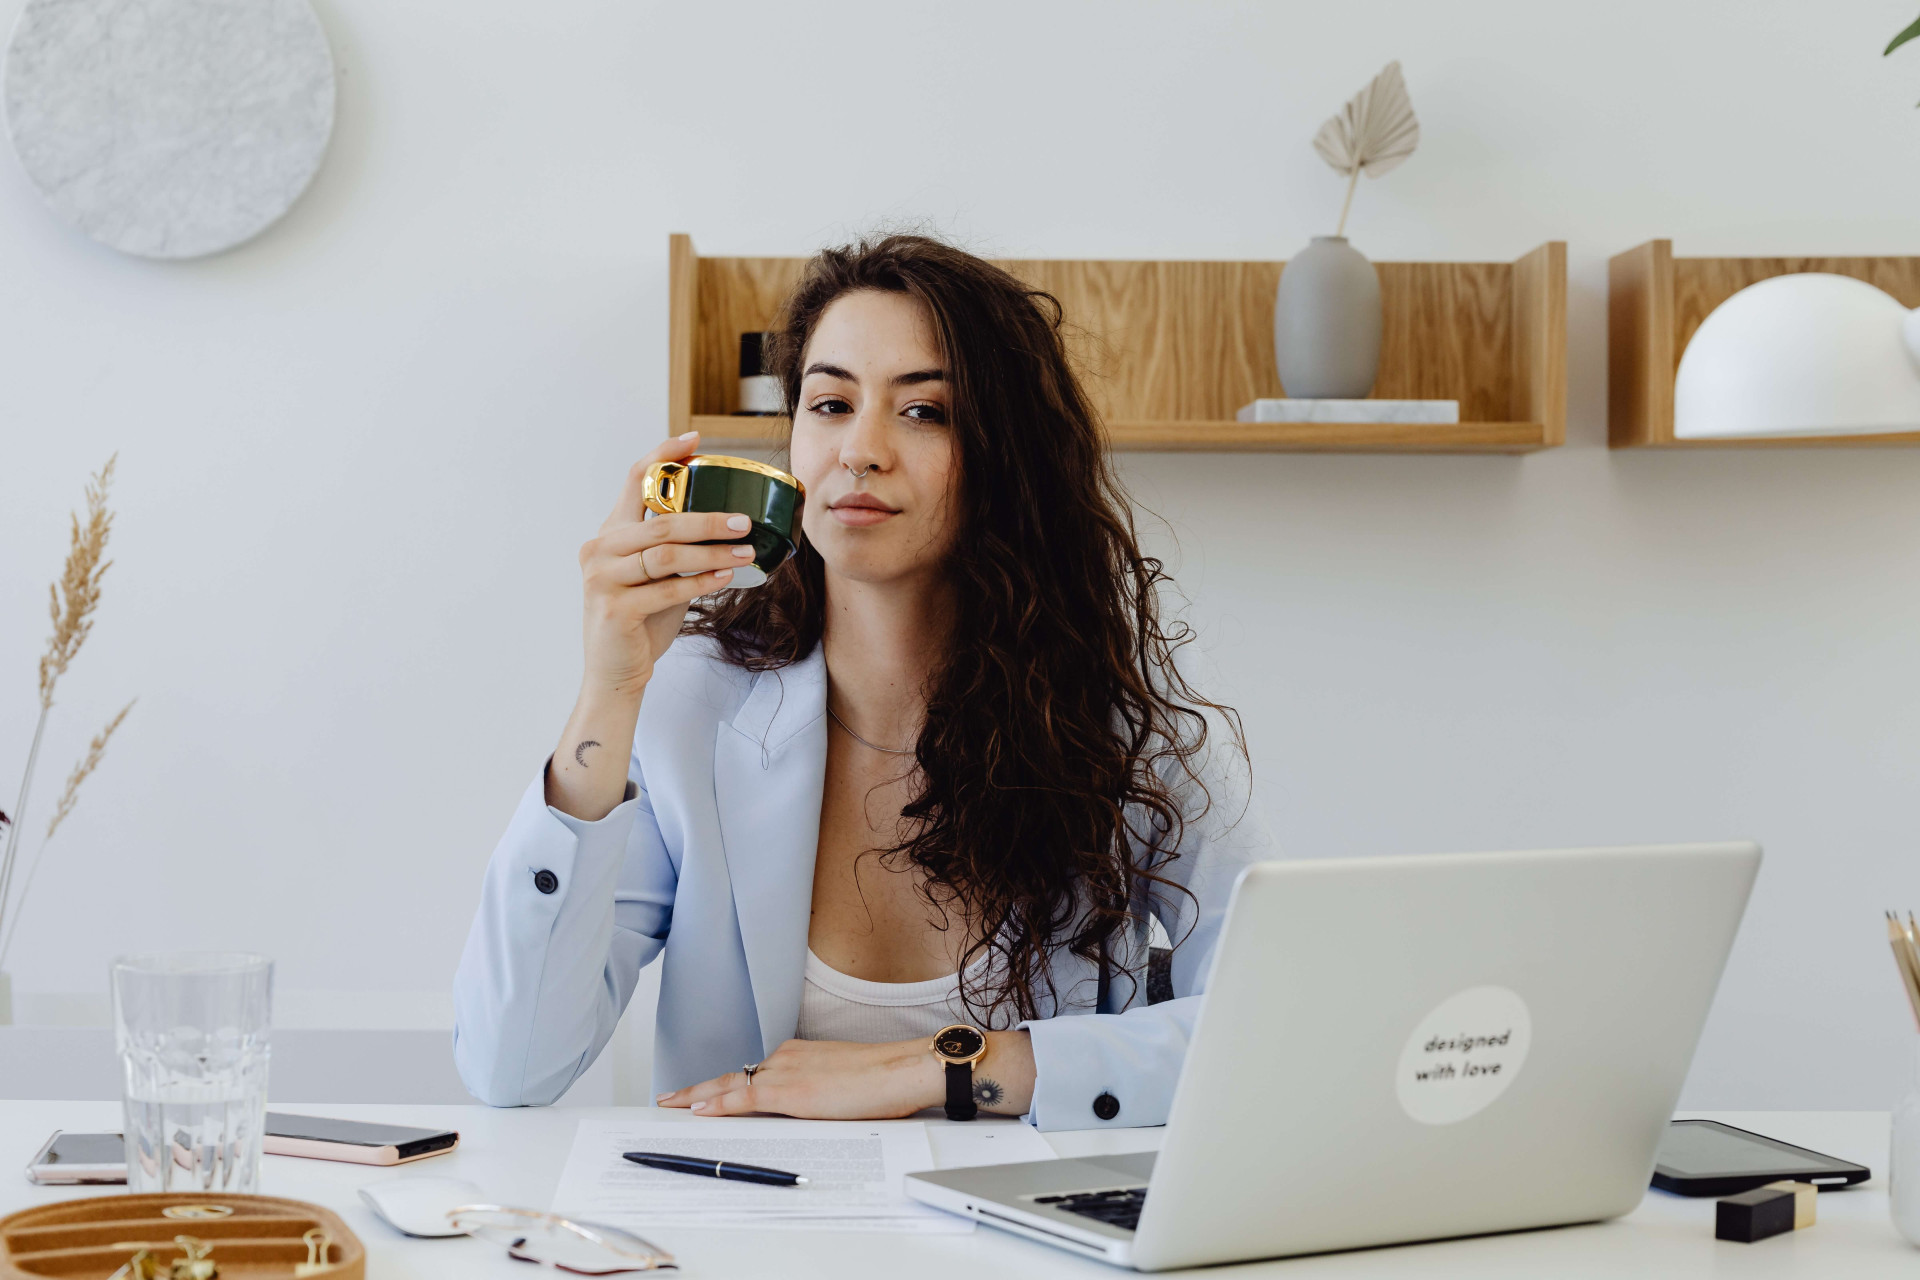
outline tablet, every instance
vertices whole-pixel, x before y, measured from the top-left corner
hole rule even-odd
[[[1672,1120],[1659,1146],[1652,1181],[1653,1187],[1686,1196],[1727,1196],[1782,1180],[1809,1182],[1823,1188],[1859,1183],[1871,1176],[1869,1168],[1711,1120]]]

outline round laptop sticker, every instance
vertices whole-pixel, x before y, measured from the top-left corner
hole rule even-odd
[[[1531,1019],[1526,1003],[1515,992],[1505,987],[1490,985],[1467,989],[1443,1001],[1418,1023],[1406,1042],[1399,1060],[1396,1087],[1399,1102],[1410,1117],[1422,1124],[1441,1125],[1463,1121],[1488,1107],[1508,1088],[1524,1066],[1531,1040]]]

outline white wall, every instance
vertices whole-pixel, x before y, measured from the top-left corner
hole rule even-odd
[[[663,433],[667,233],[687,229],[706,253],[801,253],[887,219],[916,219],[984,252],[1054,257],[1282,258],[1331,225],[1342,189],[1306,145],[1316,126],[1390,57],[1403,59],[1425,137],[1414,160],[1358,194],[1351,236],[1376,258],[1509,259],[1552,237],[1570,241],[1571,423],[1567,448],[1530,458],[1128,457],[1140,500],[1166,519],[1221,694],[1246,712],[1264,804],[1290,853],[1345,854],[1756,835],[1770,857],[1687,1091],[1693,1107],[1884,1107],[1911,1047],[1879,925],[1884,904],[1920,905],[1913,778],[1920,772],[1920,450],[1615,455],[1604,448],[1605,258],[1658,235],[1684,253],[1920,253],[1920,52],[1878,57],[1912,3],[1503,3],[655,4],[316,0],[342,68],[338,130],[330,160],[300,207],[252,246],[197,264],[122,259],[53,222],[10,160],[0,162],[0,682],[0,792],[25,752],[44,602],[85,472],[119,449],[121,517],[97,635],[65,684],[42,773],[41,820],[72,758],[123,698],[142,699],[56,846],[10,968],[29,1000],[99,991],[110,953],[192,937],[272,952],[289,998],[341,1021],[437,1020],[491,843],[563,719],[578,672],[574,548],[600,521],[625,465]]]

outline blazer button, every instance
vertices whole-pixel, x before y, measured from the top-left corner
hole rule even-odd
[[[1094,1099],[1092,1106],[1093,1112],[1099,1119],[1105,1121],[1114,1119],[1120,1113],[1120,1103],[1112,1094],[1103,1092]]]
[[[551,871],[547,869],[540,869],[534,873],[534,883],[537,890],[543,894],[551,895],[556,892],[559,886],[558,877]]]

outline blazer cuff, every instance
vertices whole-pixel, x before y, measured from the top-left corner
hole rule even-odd
[[[456,1018],[455,1057],[463,1080],[473,1095],[494,1106],[549,1102],[559,1095],[575,1072],[568,1068],[557,1081],[536,1035],[543,1014],[554,1016],[546,996],[591,987],[563,970],[590,965],[597,974],[606,958],[580,953],[594,933],[595,908],[603,899],[610,919],[614,892],[639,808],[636,785],[629,779],[626,801],[592,824],[561,813],[545,802],[545,770],[532,779],[489,863],[479,907],[463,953],[455,985]]]
[[[1188,1011],[1175,1008],[1190,1002],[1178,1000],[1124,1014],[1067,1015],[1025,1022],[1019,1025],[1029,1033],[1037,1071],[1033,1101],[1026,1119],[1042,1131],[1158,1126],[1166,1121],[1188,1041]]]
[[[582,841],[598,841],[607,839],[611,835],[617,835],[619,847],[623,849],[635,815],[638,785],[630,778],[626,783],[622,802],[601,819],[591,822],[563,812],[550,804],[546,806],[548,813],[565,825]],[[539,784],[544,799],[544,775]]]
[[[561,905],[581,891],[611,891],[623,863],[639,806],[637,783],[628,778],[622,802],[602,818],[590,822],[565,813],[545,801],[546,772],[544,768],[525,793],[510,829],[527,833],[520,839],[504,843],[501,852],[508,854],[505,878],[513,896],[526,904],[547,908],[551,916],[558,916]]]

